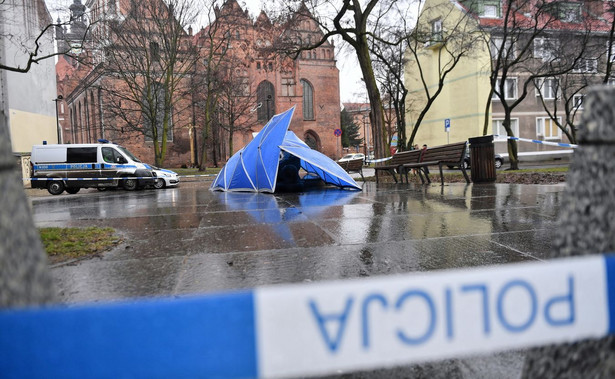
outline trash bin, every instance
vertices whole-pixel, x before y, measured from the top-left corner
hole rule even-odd
[[[474,183],[484,183],[495,182],[496,178],[495,157],[493,138],[493,135],[479,137],[469,138],[470,148],[470,156],[471,178]]]

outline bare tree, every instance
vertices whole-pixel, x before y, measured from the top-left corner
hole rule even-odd
[[[407,71],[416,71],[415,84],[409,79],[407,83],[414,84],[423,90],[416,94],[413,105],[418,114],[414,123],[408,144],[412,145],[417,132],[423,120],[444,88],[448,77],[461,61],[473,58],[483,39],[482,35],[479,31],[475,20],[460,11],[454,4],[447,2],[437,2],[429,6],[425,5],[420,14],[415,28],[407,39]]]
[[[208,162],[208,147],[211,147],[211,156],[216,166],[220,153],[220,132],[217,128],[221,127],[229,129],[229,145],[232,149],[233,132],[237,122],[245,112],[248,100],[241,96],[234,98],[244,87],[246,75],[239,65],[240,74],[234,70],[229,62],[242,62],[250,48],[250,41],[246,37],[252,22],[248,15],[234,8],[235,4],[229,3],[221,8],[214,6],[207,8],[205,15],[208,25],[196,34],[196,42],[200,57],[193,80],[193,84],[195,95],[195,124],[200,131],[201,139],[201,158],[199,164],[200,170],[205,170]],[[236,84],[235,79],[241,82]]]
[[[54,22],[46,9],[43,1],[22,1],[13,0],[0,2],[0,37],[7,49],[9,47],[15,53],[0,60],[0,70],[22,73],[28,73],[33,65],[38,65],[41,61],[61,55],[69,55],[76,59],[80,56],[74,53],[84,45],[87,30],[82,34],[83,38],[79,40],[73,41],[72,45],[55,49],[53,41],[55,31],[61,30],[74,21],[73,19]],[[29,18],[31,22],[24,22],[24,17]]]
[[[404,70],[406,62],[405,53],[406,46],[405,39],[404,39],[397,45],[391,45],[384,43],[378,43],[377,39],[372,47],[373,55],[375,56],[374,65],[375,73],[383,94],[383,100],[387,105],[384,111],[386,130],[389,130],[387,140],[390,146],[393,134],[397,133],[398,139],[397,147],[400,152],[406,150],[406,100],[408,92],[404,82]]]
[[[502,13],[501,22],[495,26],[484,27],[492,56],[490,79],[492,93],[489,97],[486,109],[488,109],[493,97],[499,100],[505,115],[502,125],[509,136],[515,136],[511,123],[511,113],[537,85],[541,91],[548,90],[552,92],[558,76],[571,72],[582,58],[591,30],[587,15],[580,12],[577,20],[562,22],[562,16],[557,3],[539,2],[532,0],[508,0],[502,3]],[[508,139],[508,149],[510,160],[510,168],[514,170],[518,169],[518,149],[516,140]],[[476,10],[477,3],[468,3],[471,9]],[[484,134],[488,133],[485,126]],[[521,90],[517,92],[517,85]]]
[[[580,60],[573,70],[553,78],[556,82],[553,88],[552,96],[549,98],[545,98],[547,84],[549,80],[536,81],[535,85],[537,96],[548,115],[551,123],[561,130],[566,136],[571,143],[576,144],[577,140],[576,133],[577,129],[578,115],[583,108],[584,92],[592,85],[598,84],[601,79],[597,74],[598,58],[590,58]]]
[[[114,121],[106,127],[113,128],[118,132],[128,131],[127,136],[141,135],[148,141],[152,142],[156,165],[163,166],[167,150],[167,142],[172,136],[173,131],[191,122],[188,111],[191,102],[184,99],[191,94],[190,77],[194,71],[198,56],[184,28],[194,22],[194,4],[189,0],[152,1],[142,2],[131,0],[130,9],[123,19],[111,18],[104,25],[95,42],[101,51],[100,63],[97,69],[102,78],[100,88],[106,93],[104,110],[106,118]]]
[[[386,27],[391,20],[404,13],[401,9],[408,9],[405,5],[411,2],[406,0],[370,0],[366,2],[355,0],[307,0],[301,1],[298,7],[290,1],[286,1],[287,8],[285,16],[289,20],[287,32],[283,34],[287,43],[278,43],[277,47],[282,47],[290,54],[296,56],[305,50],[311,50],[323,45],[332,37],[338,37],[350,46],[358,61],[366,88],[371,110],[370,114],[375,156],[381,157],[390,155],[386,142],[385,119],[381,96],[373,65],[373,58],[371,52],[371,40],[378,37],[378,33],[382,27]],[[298,37],[297,33],[293,34],[292,27],[299,18],[315,20],[323,32],[318,40],[306,41]]]
[[[248,130],[255,125],[254,118],[251,114],[256,110],[253,100],[256,96],[253,83],[248,74],[247,66],[248,62],[244,59],[239,59],[234,55],[229,55],[222,70],[221,92],[219,97],[220,127],[227,132],[227,155],[230,157],[234,152],[233,136],[236,132]]]

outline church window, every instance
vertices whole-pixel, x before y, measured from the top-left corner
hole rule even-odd
[[[303,116],[304,120],[314,120],[313,94],[313,88],[311,84],[306,80],[302,78],[301,82],[303,89]]]

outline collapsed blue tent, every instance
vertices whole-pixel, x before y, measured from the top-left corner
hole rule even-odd
[[[215,190],[228,191],[275,192],[278,184],[278,177],[281,161],[296,160],[305,171],[322,179],[325,183],[344,188],[362,189],[345,170],[340,167],[337,163],[318,151],[313,150],[306,144],[288,130],[295,106],[285,112],[274,116],[255,137],[250,143],[232,156],[215,179],[210,189]]]

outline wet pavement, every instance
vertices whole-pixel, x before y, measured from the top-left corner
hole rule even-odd
[[[60,299],[66,303],[100,301],[153,296],[178,296],[283,283],[306,282],[488,265],[544,259],[550,248],[565,185],[457,184],[434,185],[365,183],[361,192],[342,191],[335,189],[282,194],[220,193],[207,190],[211,181],[182,182],[178,188],[129,192],[120,190],[101,192],[90,190],[73,195],[30,197],[36,226],[63,226],[67,227],[108,226],[115,228],[124,237],[124,243],[100,257],[53,266],[52,272]],[[522,353],[507,353],[495,358],[451,361],[432,373],[427,365],[365,373],[363,377],[426,377],[443,375],[447,377],[518,377],[523,360]]]

